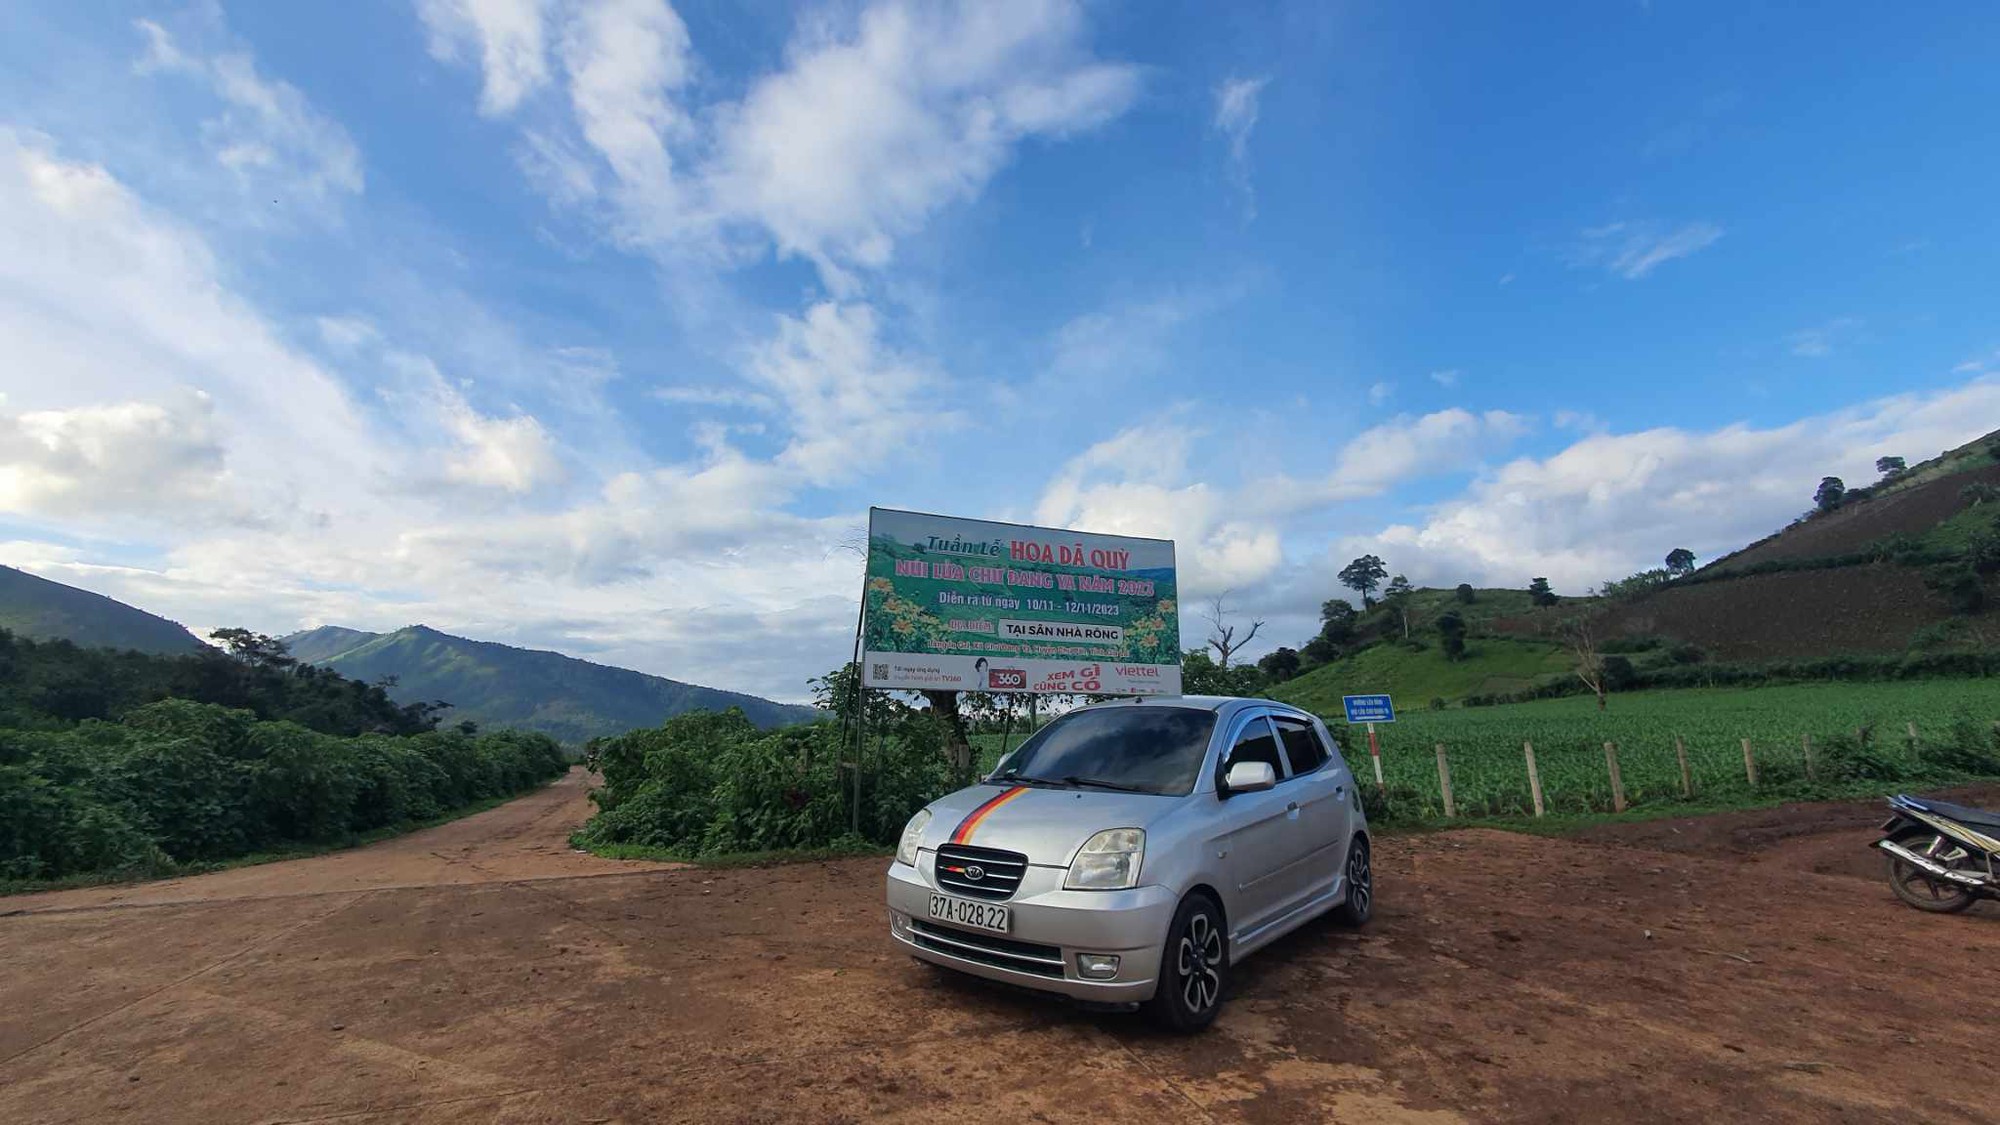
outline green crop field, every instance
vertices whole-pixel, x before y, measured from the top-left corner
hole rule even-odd
[[[1686,747],[1697,801],[1706,805],[1884,790],[1901,783],[1941,783],[1994,773],[2000,762],[1993,723],[2000,718],[2000,684],[1977,679],[1874,683],[1837,683],[1616,694],[1601,715],[1591,697],[1574,697],[1487,708],[1399,711],[1400,722],[1378,726],[1384,773],[1399,816],[1439,817],[1443,815],[1435,745],[1445,744],[1459,816],[1533,815],[1522,744],[1533,742],[1549,812],[1579,814],[1610,810],[1612,799],[1603,743],[1615,742],[1628,803],[1637,806],[1682,800],[1674,739],[1679,735]],[[1372,780],[1365,730],[1345,727],[1337,713],[1327,716],[1360,778]],[[1750,739],[1760,775],[1755,789],[1746,778],[1741,740]],[[1803,738],[1810,734],[1815,744],[1815,777],[1806,779]]]

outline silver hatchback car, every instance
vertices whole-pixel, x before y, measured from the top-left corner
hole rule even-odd
[[[918,959],[963,972],[1090,1001],[1146,1005],[1160,1022],[1179,1031],[1199,1030],[1214,1019],[1232,963],[1318,915],[1334,910],[1347,925],[1367,922],[1373,899],[1368,829],[1356,781],[1323,724],[1306,712],[1264,699],[1182,697],[1095,705],[1063,715],[1025,741],[982,782],[934,801],[908,822],[886,879],[891,935]]]

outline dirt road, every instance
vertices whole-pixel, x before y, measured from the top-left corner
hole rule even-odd
[[[2000,944],[2000,910],[1942,919],[1901,908],[1878,881],[1717,852],[1550,840],[1473,830],[1381,842],[1377,923],[1359,935],[1316,924],[1244,963],[1223,1020],[1201,1038],[1164,1038],[1129,1016],[1093,1014],[938,974],[891,952],[883,932],[879,859],[724,872],[612,863],[568,852],[562,837],[588,812],[578,777],[496,811],[361,851],[148,886],[0,899],[0,1121],[912,1121],[1762,1121],[1995,1120],[1989,1083],[1936,1080],[1939,1066],[1986,1073],[2000,1001],[1989,985]],[[1865,828],[1839,828],[1856,849],[1870,838]]]

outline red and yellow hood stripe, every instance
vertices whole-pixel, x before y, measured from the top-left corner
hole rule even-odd
[[[1004,805],[1028,791],[1028,787],[1018,786],[1009,789],[983,803],[966,816],[950,836],[949,843],[962,845],[968,843],[978,826],[995,811]]]

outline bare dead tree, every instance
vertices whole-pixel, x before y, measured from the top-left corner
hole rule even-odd
[[[1236,627],[1226,623],[1227,613],[1225,601],[1230,591],[1225,591],[1215,597],[1203,615],[1211,627],[1211,633],[1206,643],[1218,653],[1218,666],[1225,669],[1229,666],[1232,655],[1252,642],[1264,623],[1261,619],[1253,621],[1247,633],[1239,640],[1235,639]]]
[[[1575,675],[1595,694],[1599,710],[1605,710],[1607,701],[1605,665],[1596,645],[1593,628],[1587,616],[1579,615],[1566,620],[1561,627],[1566,642],[1576,658]]]

